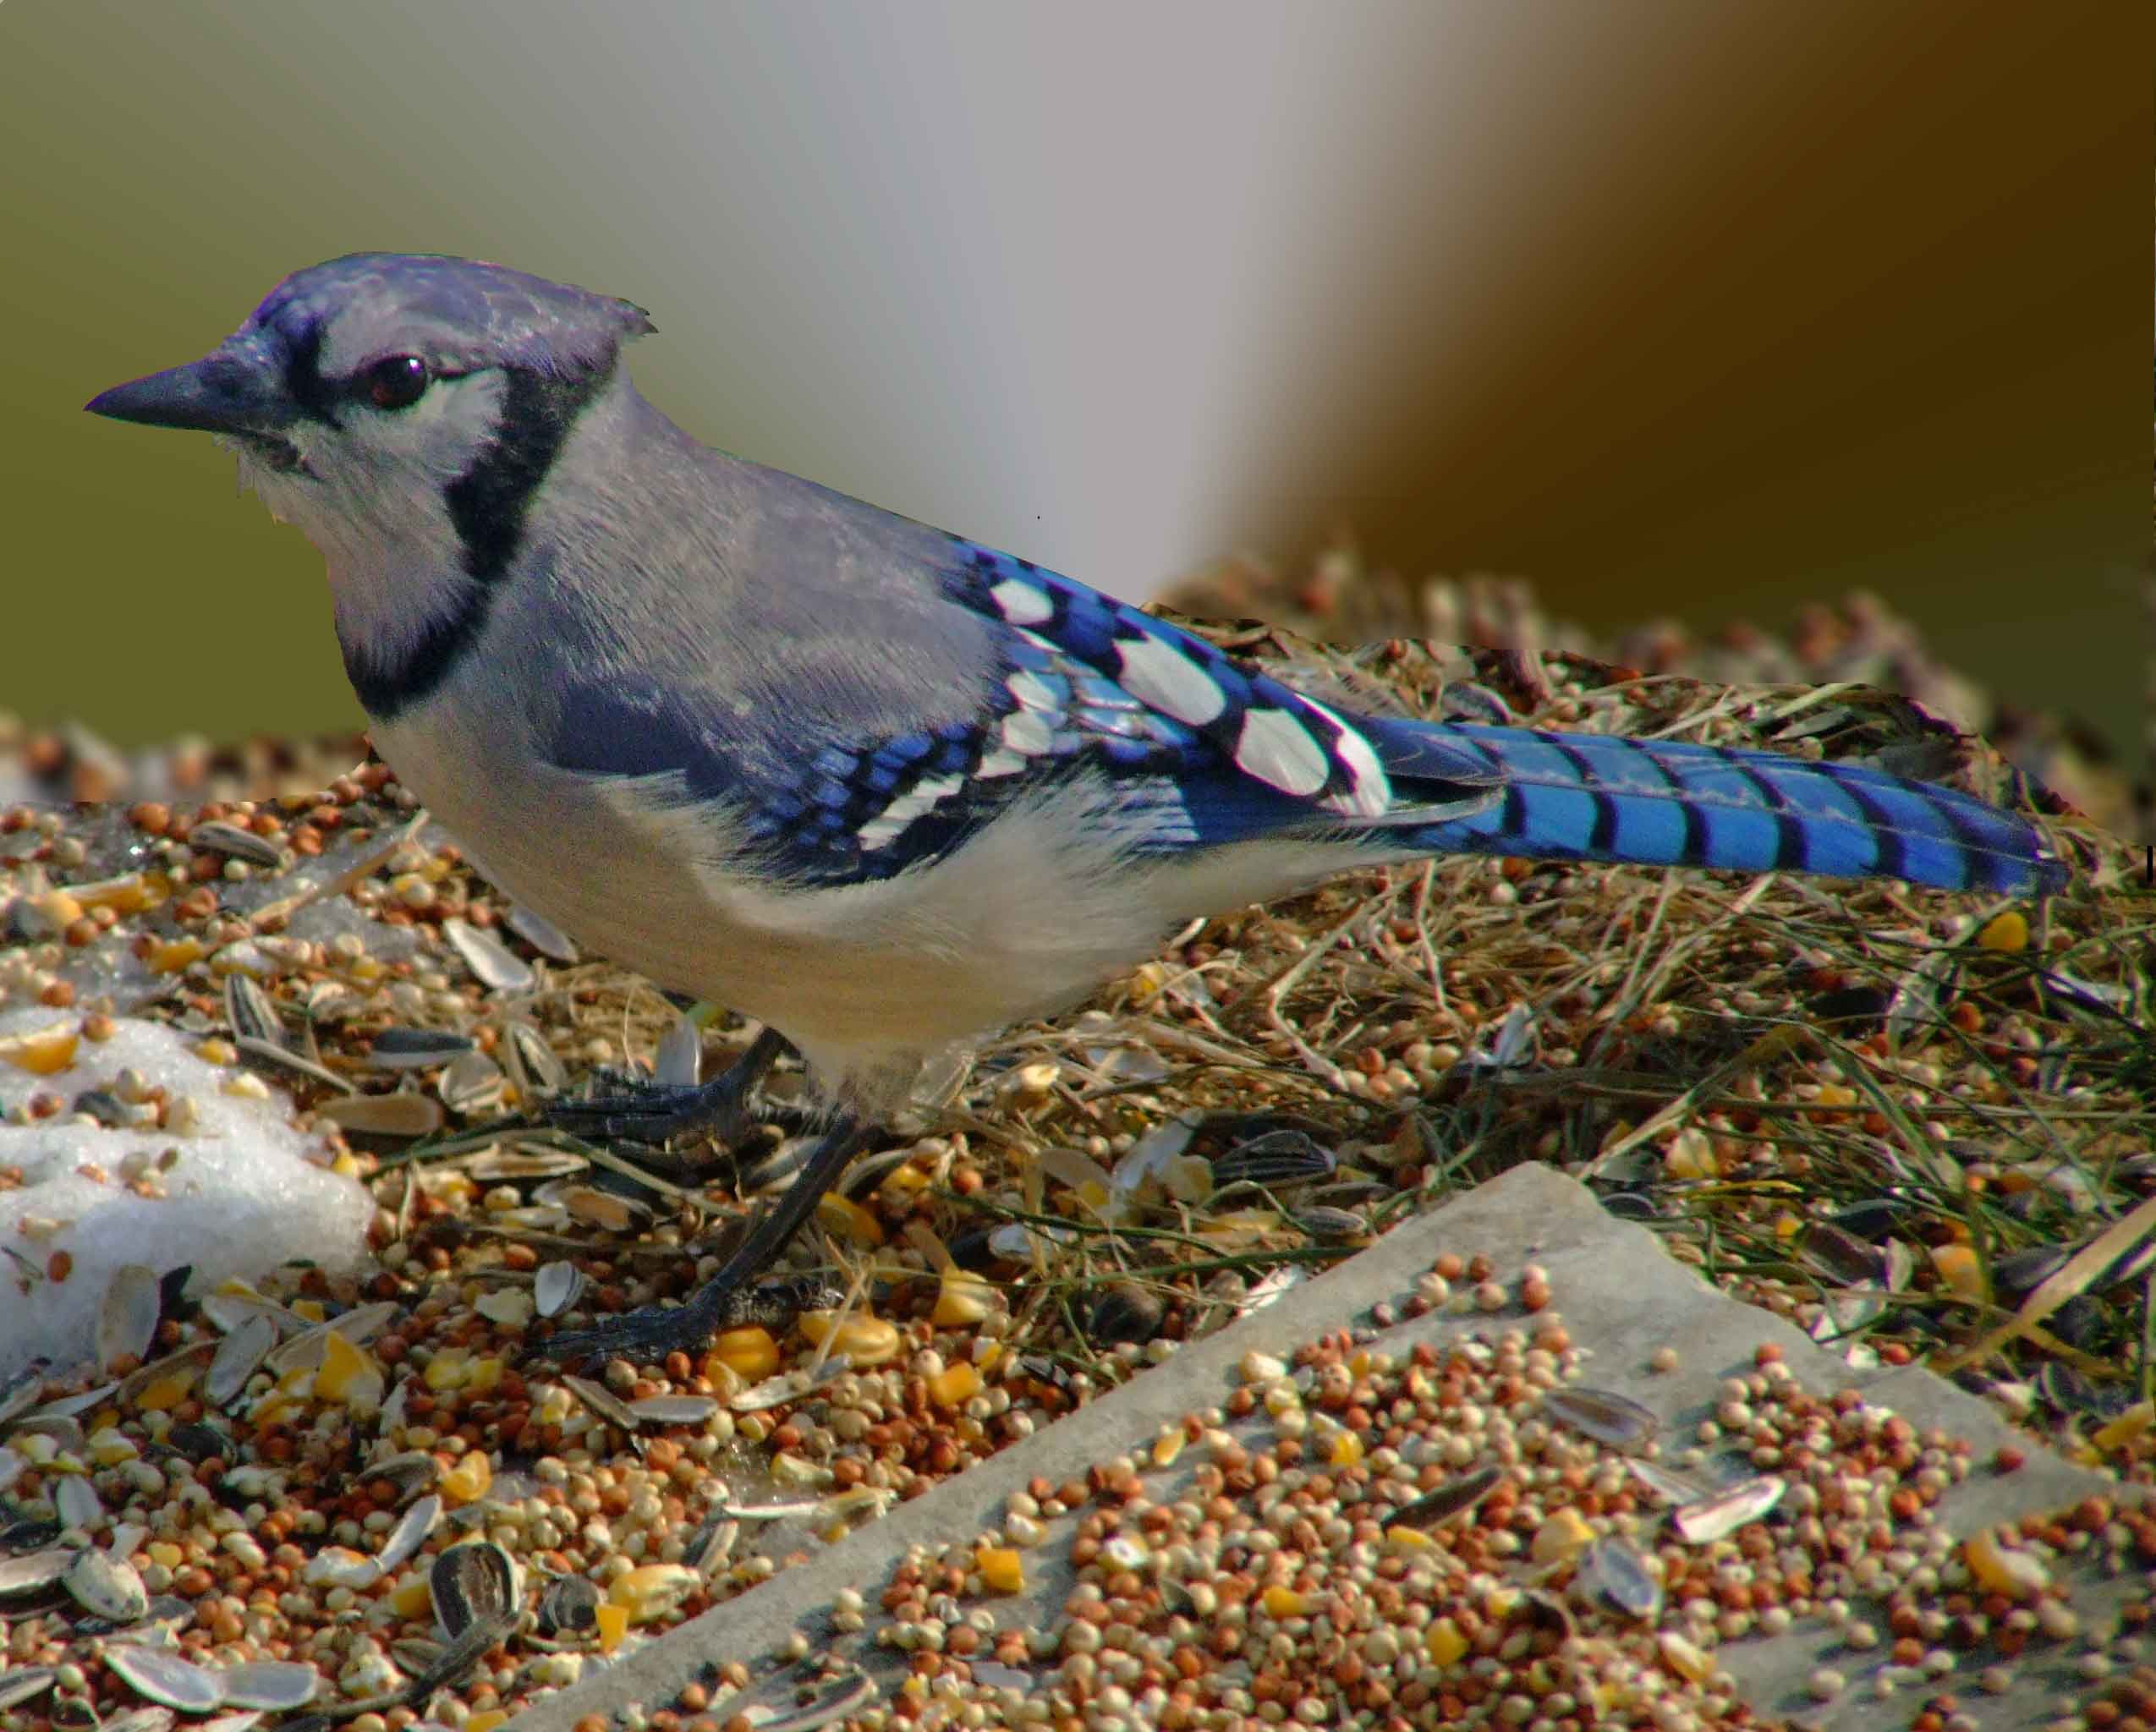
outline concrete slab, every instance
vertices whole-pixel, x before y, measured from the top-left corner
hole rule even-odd
[[[1163,1426],[1229,1398],[1247,1352],[1289,1356],[1298,1345],[1366,1318],[1374,1303],[1403,1299],[1441,1252],[1485,1254],[1509,1276],[1530,1260],[1548,1270],[1555,1309],[1592,1359],[1583,1381],[1632,1396],[1662,1417],[1665,1438],[1687,1433],[1714,1412],[1724,1378],[1753,1371],[1755,1349],[1773,1343],[1804,1388],[1823,1395],[1852,1386],[1924,1432],[1935,1427],[1968,1442],[1980,1463],[2008,1442],[2027,1453],[2027,1465],[2008,1475],[1979,1470],[1945,1493],[1935,1516],[1957,1538],[2095,1495],[2117,1497],[2118,1483],[2033,1447],[1978,1400],[1920,1371],[1860,1374],[1783,1320],[1727,1299],[1665,1252],[1651,1230],[1609,1217],[1584,1187],[1546,1167],[1528,1165],[1402,1227],[1374,1246],[1045,1430],[749,1592],[561,1691],[517,1720],[520,1732],[564,1732],[588,1714],[612,1718],[634,1703],[656,1710],[723,1662],[744,1661],[767,1686],[712,1707],[721,1720],[757,1699],[775,1707],[792,1702],[790,1676],[773,1666],[786,1640],[801,1631],[815,1653],[846,1650],[888,1691],[905,1674],[905,1655],[875,1646],[875,1595],[909,1547],[939,1548],[1001,1526],[1006,1499],[1038,1475],[1059,1483],[1149,1443]],[[1986,1694],[1967,1663],[1938,1680],[1905,1680],[1889,1699],[1875,1692],[1885,1650],[1855,1653],[1817,1619],[1775,1640],[1747,1639],[1716,1651],[1756,1712],[1831,1732],[1906,1724],[1927,1695],[1950,1691],[1980,1732],[2034,1732],[2094,1689],[2075,1669],[2083,1648],[2070,1644],[2016,1662],[2005,1694]],[[1027,1555],[1028,1586],[1020,1596],[991,1602],[1002,1629],[1053,1627],[1073,1581],[1066,1559],[1074,1512]],[[1388,1330],[1381,1345],[1390,1351],[1517,1325],[1522,1314],[1511,1308],[1493,1315],[1433,1313]],[[2105,1632],[2119,1605],[2150,1590],[2140,1570],[2104,1581],[2093,1563],[2073,1584],[2073,1603],[2090,1632]],[[848,1587],[870,1595],[868,1631],[837,1639],[826,1620],[836,1595]],[[1170,1500],[1199,1452],[1187,1450],[1177,1466],[1148,1477],[1149,1495]],[[1848,1687],[1829,1702],[1814,1700],[1809,1681],[1821,1666],[1845,1674]],[[1654,1373],[1649,1362],[1660,1349],[1675,1350],[1675,1369]],[[1050,1658],[1034,1667],[1045,1686],[1056,1663]]]

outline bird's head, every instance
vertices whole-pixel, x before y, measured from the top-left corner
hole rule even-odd
[[[121,420],[212,432],[239,453],[242,474],[278,518],[294,523],[327,551],[359,540],[403,538],[430,529],[463,538],[468,569],[485,558],[504,504],[520,509],[582,403],[611,375],[619,344],[653,328],[643,310],[626,302],[492,265],[434,255],[357,254],[302,270],[281,282],[232,336],[201,359],[107,390],[85,407]]]

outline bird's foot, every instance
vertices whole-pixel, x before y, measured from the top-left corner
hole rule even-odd
[[[656,1146],[688,1132],[710,1130],[725,1144],[739,1141],[752,1126],[750,1102],[756,1088],[786,1045],[781,1038],[766,1031],[721,1075],[700,1085],[661,1084],[617,1071],[602,1073],[606,1092],[551,1102],[546,1110],[547,1123],[588,1140],[626,1140]]]
[[[677,1307],[649,1306],[589,1329],[557,1334],[533,1348],[533,1355],[567,1365],[603,1356],[648,1362],[677,1351],[691,1351],[738,1323],[765,1320],[761,1310],[771,1303],[770,1292],[750,1284],[774,1263],[866,1138],[859,1122],[843,1117],[820,1139],[787,1189],[776,1202],[757,1210],[732,1244],[717,1272],[683,1304]]]
[[[720,1333],[743,1326],[759,1325],[777,1336],[789,1329],[805,1309],[834,1307],[845,1302],[845,1288],[812,1274],[732,1285],[724,1277],[714,1280],[679,1306],[650,1305],[585,1329],[559,1333],[535,1348],[535,1354],[568,1367],[586,1360],[620,1357],[646,1363],[676,1350],[691,1351]]]
[[[675,1351],[694,1352],[732,1324],[735,1302],[749,1297],[742,1289],[725,1287],[715,1279],[679,1306],[650,1305],[609,1319],[588,1329],[560,1332],[537,1346],[535,1354],[568,1368],[587,1362],[623,1358],[639,1364],[659,1362]]]

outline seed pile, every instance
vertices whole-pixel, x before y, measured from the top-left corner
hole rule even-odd
[[[439,1722],[473,1731],[1034,1431],[1452,1191],[1528,1158],[1567,1165],[1722,1282],[1852,1351],[1891,1361],[1982,1346],[1964,1375],[2129,1484],[2148,1477],[2152,1442],[2139,1341],[2148,1166],[2147,971],[2120,857],[2101,852],[2047,914],[1902,892],[1460,861],[1371,875],[1193,928],[1076,1017],[1006,1036],[859,1165],[738,1330],[659,1366],[552,1367],[538,1355],[551,1332],[693,1288],[748,1199],[784,1183],[802,1147],[782,1072],[760,1143],[711,1166],[631,1159],[529,1122],[594,1068],[642,1063],[678,1079],[747,1037],[691,1017],[486,887],[378,763],[309,795],[0,813],[0,1002],[53,1013],[0,1059],[0,1102],[11,1116],[100,1121],[106,1104],[40,1084],[124,1014],[168,1022],[251,1087],[288,1091],[335,1165],[374,1192],[373,1267],[352,1279],[286,1268],[248,1287],[182,1296],[148,1269],[116,1286],[103,1362],[32,1376],[0,1399],[0,1707],[12,1731],[183,1712],[217,1721],[334,1702],[364,1732]],[[1099,1652],[1025,1653],[1073,1673],[1072,1714],[1116,1714],[1111,1688],[1193,1716],[1293,1714],[1272,1650],[1330,1653],[1324,1704],[1410,1718],[1482,1664],[1527,1666],[1585,1713],[1604,1685],[1723,1724],[1725,1689],[1664,1649],[1824,1592],[1775,1524],[1830,1520],[1795,1471],[1780,1505],[1720,1535],[1646,1535],[1615,1518],[1699,1497],[1649,1483],[1551,1408],[1565,1351],[1529,1329],[1484,1355],[1423,1364],[1347,1342],[1251,1386],[1252,1418],[1302,1415],[1263,1448],[1215,1439],[1238,1416],[1199,1417],[1179,1448],[1219,1478],[1188,1521],[1108,1497],[1078,1540],[1108,1614],[1072,1623],[1249,1664],[1247,1707]],[[1897,750],[1935,745],[1901,708],[1867,698],[1625,680],[1561,659],[1536,715],[1554,723]],[[1064,1487],[992,1543],[919,1567],[921,1617],[1025,1569],[1023,1537]],[[1769,1452],[1901,1450],[1784,1391],[1763,1367]],[[1397,645],[1361,659],[1297,651],[1325,673],[1435,703],[1440,659]],[[1443,1580],[1462,1653],[1441,1665],[1401,1582]],[[112,1081],[112,1110],[168,1133],[184,1167],[190,1109]],[[1477,714],[1536,703],[1489,656],[1451,694]],[[1495,1467],[1481,1503],[1423,1529],[1393,1509]],[[1279,1537],[1237,1559],[1202,1530],[1223,1499]],[[1177,1598],[1149,1560],[1182,1548],[1216,1614]],[[1864,1552],[1951,1574],[1903,1533],[1922,1499]],[[1504,1443],[1487,1461],[1430,1454],[1456,1433]],[[1950,1444],[1915,1439],[1913,1472],[1958,1472]],[[16,1257],[14,1279],[65,1280],[66,1269]],[[1246,654],[1281,655],[1270,634],[1218,634]],[[1775,1556],[1724,1564],[1758,1532]]]
[[[1574,1381],[1583,1368],[1547,1277],[1531,1265],[1506,1280],[1484,1259],[1445,1256],[1405,1302],[1280,1358],[1247,1352],[1237,1391],[1063,1484],[1038,1478],[1007,1499],[1000,1526],[905,1555],[879,1593],[842,1592],[826,1629],[795,1639],[792,1664],[759,1680],[738,1663],[717,1667],[667,1707],[631,1706],[626,1732],[708,1732],[749,1725],[841,1724],[857,1729],[1035,1724],[1095,1731],[1268,1725],[1728,1728],[1757,1724],[1720,1660],[1725,1644],[1808,1626],[1830,1656],[1807,1680],[1813,1702],[1832,1704],[1860,1686],[1882,1726],[1958,1724],[1942,1683],[2000,1693],[2023,1658],[2066,1668],[2090,1701],[2146,1706],[2141,1605],[2120,1628],[2085,1631],[2061,1564],[2145,1571],[2156,1526],[2093,1500],[2060,1518],[1956,1542],[1932,1517],[1940,1496],[1970,1475],[2002,1469],[1847,1392],[1808,1394],[1770,1346],[1724,1387],[1714,1419],[1673,1437],[1637,1401]],[[2099,1707],[2059,1719],[2061,1729],[2132,1724]]]

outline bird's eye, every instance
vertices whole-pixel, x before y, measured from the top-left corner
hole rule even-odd
[[[379,361],[368,369],[365,377],[367,395],[375,406],[384,410],[398,410],[411,406],[424,394],[431,379],[425,362],[415,355],[398,355]]]

